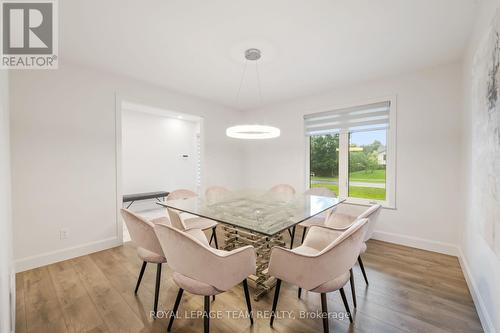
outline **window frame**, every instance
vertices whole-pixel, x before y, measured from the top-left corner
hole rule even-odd
[[[330,110],[342,109],[375,103],[390,101],[389,122],[389,128],[387,129],[386,160],[386,196],[385,200],[380,200],[350,197],[348,196],[349,178],[348,172],[349,162],[349,133],[348,129],[342,129],[339,134],[339,193],[336,194],[347,203],[362,205],[370,205],[376,203],[380,204],[385,208],[396,209],[396,166],[397,122],[396,114],[397,106],[397,101],[396,96],[392,96],[363,102],[334,107]],[[310,136],[305,135],[305,152],[306,188],[310,188]]]

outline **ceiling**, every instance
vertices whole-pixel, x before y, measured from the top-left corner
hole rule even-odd
[[[260,106],[254,63],[249,63],[238,101],[237,93],[243,70],[244,50],[251,47],[261,48],[262,56],[259,65],[263,104],[292,99],[325,91],[334,87],[388,76],[458,60],[463,53],[474,19],[478,0],[256,0],[252,1],[228,0],[65,0],[59,2],[60,20],[60,62],[75,63],[121,74],[162,86],[172,90],[200,97],[242,110]]]

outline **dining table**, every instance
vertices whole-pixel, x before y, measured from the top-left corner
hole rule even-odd
[[[254,300],[257,301],[274,287],[276,280],[267,273],[272,247],[286,245],[284,233],[291,230],[295,231],[295,227],[300,223],[311,218],[324,215],[344,200],[334,197],[328,197],[305,194],[291,194],[254,190],[240,190],[238,191],[229,191],[206,197],[198,196],[185,199],[164,201],[156,203],[167,208],[219,222],[223,230],[224,240],[222,249],[229,251],[239,247],[250,245],[254,247],[256,252],[256,273],[248,278],[249,285],[254,288]]]

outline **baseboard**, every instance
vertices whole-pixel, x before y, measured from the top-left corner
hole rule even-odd
[[[121,241],[116,237],[113,237],[102,240],[88,243],[72,247],[62,249],[24,258],[18,259],[14,261],[15,268],[16,272],[20,272],[39,267],[51,264],[57,262],[100,251],[121,245]]]
[[[459,251],[459,261],[467,284],[470,292],[483,328],[485,333],[496,333],[493,323],[487,311],[484,301],[470,272],[469,266],[461,249]]]
[[[420,238],[397,234],[379,231],[375,231],[372,238],[375,239],[388,242],[420,249],[444,254],[458,257],[460,255],[460,251],[456,245],[452,244],[428,240]]]

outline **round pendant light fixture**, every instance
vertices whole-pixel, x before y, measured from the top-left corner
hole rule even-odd
[[[247,125],[239,125],[230,127],[226,129],[226,134],[228,137],[240,139],[268,139],[275,138],[280,136],[280,129],[272,126],[252,124]],[[237,101],[238,103],[244,77],[246,72],[246,67],[249,60],[255,62],[256,75],[260,102],[262,105],[262,95],[257,60],[261,59],[261,50],[254,48],[250,48],[245,51],[244,55],[246,60],[237,95]]]
[[[262,125],[236,125],[238,126],[233,126],[226,129],[226,134],[228,137],[240,139],[268,139],[275,138],[280,136],[280,129],[275,127]]]

